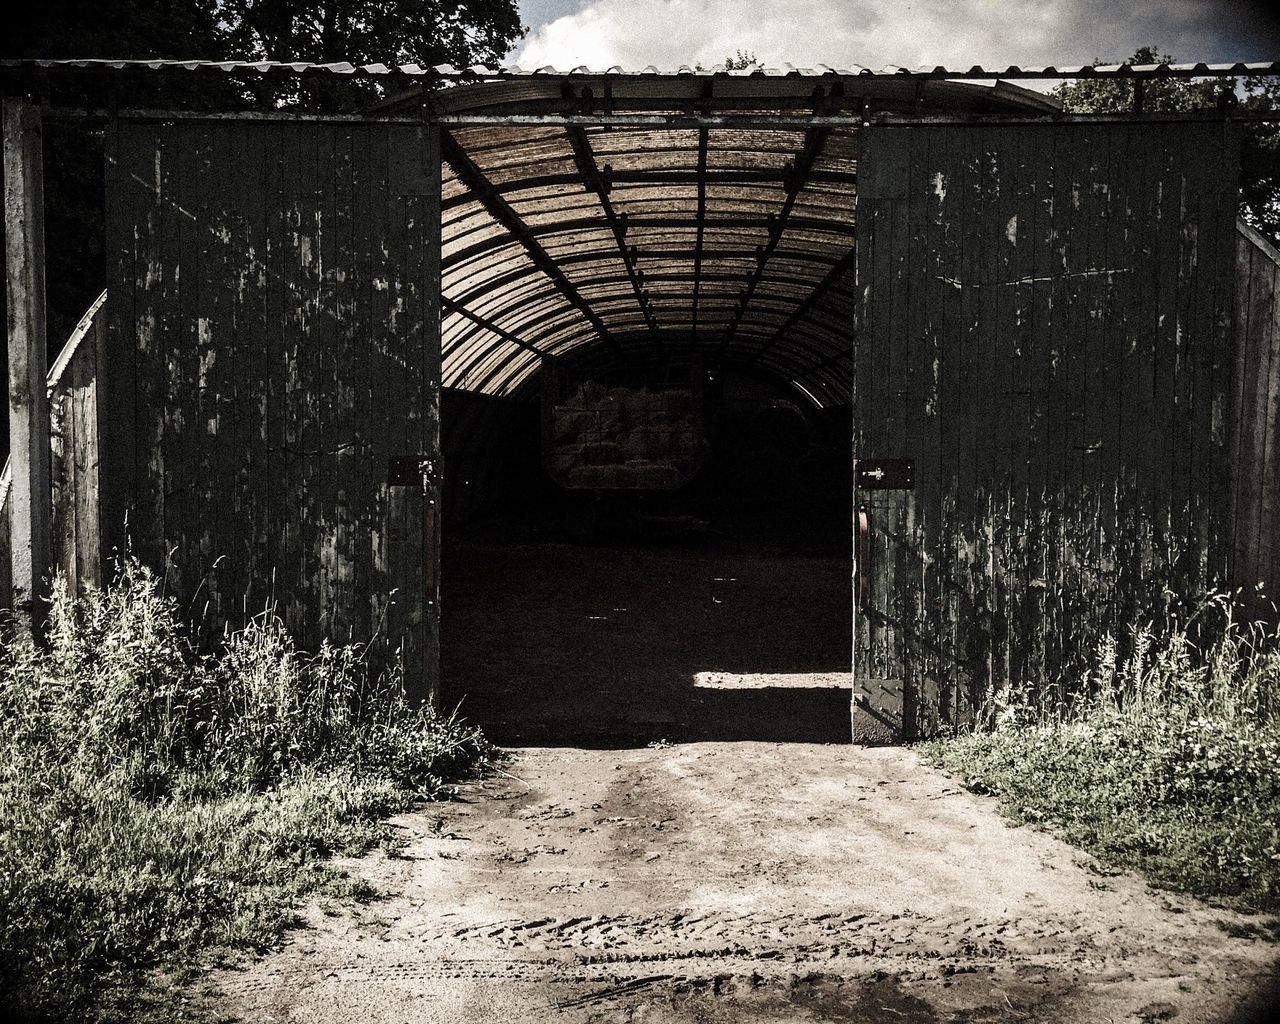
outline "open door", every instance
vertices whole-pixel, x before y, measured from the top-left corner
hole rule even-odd
[[[854,434],[857,543],[853,728],[857,742],[893,742],[968,723],[990,697],[1006,689],[1037,690],[1048,703],[1060,702],[1089,669],[1088,655],[1108,632],[1122,641],[1126,624],[1165,610],[1167,593],[1194,595],[1225,575],[1228,545],[1232,268],[1240,135],[1230,123],[875,126],[861,132],[858,191],[859,326],[855,357]]]
[[[168,587],[194,616],[215,627],[274,608],[308,650],[324,639],[363,641],[375,636],[383,657],[401,661],[411,694],[434,701],[438,687],[438,492],[440,157],[437,130],[414,124],[212,119],[166,122],[120,120],[108,129],[106,199],[109,316],[101,399],[103,523],[107,552],[126,548],[168,576]]]

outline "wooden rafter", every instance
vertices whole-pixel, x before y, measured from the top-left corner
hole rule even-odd
[[[580,173],[587,188],[596,194],[617,245],[621,259],[650,333],[655,342],[659,341],[657,326],[653,314],[650,298],[642,283],[643,275],[638,269],[635,249],[626,242],[627,226],[625,215],[619,215],[615,210],[609,197],[612,186],[610,169],[607,175],[602,173],[596,162],[595,156],[585,129],[575,126],[566,129]]]
[[[699,133],[699,142],[696,178],[697,188],[697,229],[694,258],[694,272],[692,306],[692,327],[694,338],[697,334],[700,295],[701,287],[706,204],[707,166],[709,143],[709,129],[703,127]]]
[[[525,237],[517,239],[522,243],[544,235],[562,234],[598,228],[600,223],[598,218],[585,217],[561,221],[552,221],[536,227],[527,227]],[[697,219],[691,216],[681,217],[628,217],[629,228],[643,227],[677,229],[689,229],[698,227]],[[507,237],[497,235],[451,253],[446,262],[447,267],[507,244]],[[834,235],[852,236],[852,229],[840,223],[818,218],[793,218],[788,221],[791,226]],[[710,228],[758,228],[761,222],[757,216],[709,218],[705,224]],[[750,258],[750,254],[739,252],[738,257]],[[687,250],[683,255],[687,258]]]
[[[763,276],[768,260],[776,249],[785,230],[797,197],[830,136],[830,130],[826,128],[811,128],[806,134],[805,142],[785,176],[785,196],[780,213],[770,216],[768,241],[757,253],[757,265],[740,295],[734,315],[726,331],[721,346],[722,353],[731,342],[745,315],[753,295]]]
[[[450,132],[441,131],[442,154],[464,185],[473,192],[495,220],[520,242],[537,268],[547,276],[570,303],[582,312],[602,339],[620,355],[621,351],[608,328],[535,238],[534,233],[504,198],[499,194],[480,168],[469,157]]]
[[[727,185],[777,184],[785,182],[786,178],[782,168],[679,169],[623,170],[615,168],[611,174],[612,185],[698,185],[702,184]],[[547,174],[508,180],[494,186],[495,192],[505,196],[529,190],[572,185],[582,180],[577,174]],[[808,183],[856,186],[856,172],[831,170],[811,171]],[[470,202],[470,196],[461,194],[442,200],[442,211],[447,211]]]
[[[786,336],[789,331],[816,307],[838,282],[853,263],[857,250],[851,249],[835,263],[825,277],[799,305],[773,335],[753,356],[753,361],[760,357]]]
[[[535,346],[489,319],[471,310],[465,306],[445,296],[441,296],[441,306],[447,312],[459,315],[510,343],[535,354],[543,354]]]

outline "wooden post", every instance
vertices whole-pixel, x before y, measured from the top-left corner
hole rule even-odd
[[[51,523],[50,426],[46,392],[47,353],[46,334],[43,185],[41,119],[37,108],[21,98],[3,97],[3,147],[10,446],[12,473],[10,529],[14,610],[39,638],[43,633],[52,567]]]

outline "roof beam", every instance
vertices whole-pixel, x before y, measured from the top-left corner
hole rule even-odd
[[[510,285],[523,282],[530,277],[526,267],[520,266],[494,277],[476,280],[469,288],[455,288],[451,290],[451,300],[459,305],[466,306],[476,299],[487,298],[496,292],[506,293]],[[625,276],[613,272],[582,277],[578,283],[584,288],[617,284],[627,280]],[[688,282],[688,271],[650,272],[644,276],[646,284],[662,282]],[[741,273],[715,272],[702,271],[701,282],[739,285],[742,279]],[[802,287],[809,284],[812,278],[787,274],[774,276],[774,280]],[[514,301],[522,303],[540,297],[543,293],[541,289],[531,286],[521,289]],[[730,297],[728,288],[716,292],[716,298],[722,299]]]
[[[587,189],[594,192],[598,198],[616,242],[620,256],[649,330],[656,343],[660,343],[649,296],[642,286],[643,273],[637,269],[635,248],[628,246],[626,239],[627,228],[626,217],[617,214],[610,199],[612,169],[607,167],[607,174],[602,174],[597,164],[594,153],[585,129],[579,126],[571,126],[566,129],[573,151],[575,160]]]
[[[442,295],[441,300],[442,308],[448,313],[457,314],[506,341],[539,356],[544,354],[533,345],[497,324],[491,320],[475,312],[447,297]]]
[[[796,199],[830,135],[830,130],[826,128],[811,128],[806,133],[805,143],[786,173],[785,196],[781,210],[776,216],[771,215],[769,221],[769,237],[765,246],[757,251],[757,265],[741,294],[736,312],[727,330],[722,349],[729,344],[742,321],[755,291],[763,276],[768,260],[775,250],[784,232]]]
[[[600,335],[619,355],[623,354],[608,328],[552,259],[536,240],[530,228],[493,186],[478,166],[473,162],[450,132],[441,130],[442,154],[454,170],[461,182],[477,196],[493,218],[520,242],[537,268],[549,277],[570,304],[579,309]]]
[[[696,170],[666,169],[644,170],[613,170],[611,176],[612,185],[698,185],[704,182],[709,184],[746,185],[754,184],[775,185],[784,181],[783,169],[707,169],[701,166]],[[510,180],[494,186],[494,191],[503,196],[531,189],[577,184],[581,180],[580,176],[572,174],[548,174],[532,177]],[[828,170],[810,172],[808,182],[856,186],[856,172]],[[441,206],[443,212],[468,204],[474,197],[464,193],[443,200]],[[666,152],[677,153],[682,151],[670,147]]]
[[[585,217],[559,221],[552,221],[533,227],[526,227],[524,237],[512,236],[521,244],[538,237],[600,228],[599,217]],[[508,244],[510,239],[502,235],[496,235],[455,251],[445,258],[443,266],[447,268]],[[837,221],[815,218],[791,218],[788,223],[793,226],[836,236],[853,237],[852,227]],[[694,217],[654,217],[628,217],[629,227],[675,228],[698,228]],[[709,218],[705,222],[707,229],[758,229],[763,225],[759,216]],[[740,257],[751,259],[751,253],[739,252]],[[538,251],[546,256],[539,246]]]
[[[854,353],[854,348],[847,348],[835,353],[814,364],[804,367],[802,371],[806,373],[822,370],[834,365],[841,361],[852,357]]]
[[[823,279],[807,297],[799,304],[789,318],[757,352],[755,358],[759,358],[782,339],[789,331],[816,307],[838,282],[853,263],[856,255],[856,249],[850,249],[831,269]]]
[[[560,266],[601,261],[612,257],[603,252],[581,251],[557,257]],[[753,258],[753,254],[741,250],[717,248],[704,250],[704,260],[738,260],[747,261]],[[829,269],[833,264],[829,256],[818,252],[797,251],[787,253],[787,260],[796,262],[818,264]],[[679,248],[668,248],[664,249],[646,250],[646,257],[657,260],[678,260],[689,257],[687,249]],[[446,270],[456,265],[456,259],[452,257],[445,265]],[[741,281],[743,275],[737,274],[736,279]]]
[[[694,272],[692,306],[692,326],[694,337],[698,332],[698,319],[702,272],[703,251],[705,224],[708,151],[709,147],[709,129],[703,127],[699,133],[699,141],[696,177],[697,189],[697,231],[694,256]]]

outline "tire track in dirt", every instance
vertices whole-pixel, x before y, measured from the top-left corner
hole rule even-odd
[[[1042,833],[1001,823],[991,802],[963,793],[908,752],[819,746],[716,743],[686,747],[621,751],[527,750],[510,766],[510,776],[463,787],[454,805],[397,820],[413,838],[403,858],[368,857],[348,865],[390,897],[338,915],[315,912],[282,952],[213,979],[212,1008],[256,1022],[435,1021],[463,1024],[526,1021],[764,1022],[789,1020],[1138,1022],[1146,1019],[1219,1022],[1274,978],[1276,949],[1228,936],[1215,922],[1230,915],[1152,891],[1132,875],[1101,878],[1080,855]]]

